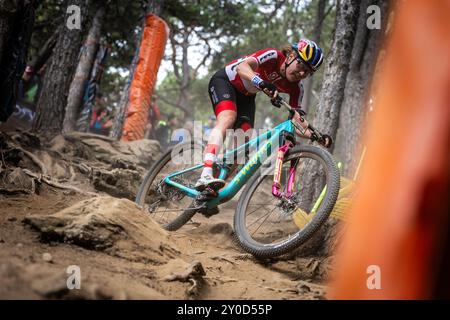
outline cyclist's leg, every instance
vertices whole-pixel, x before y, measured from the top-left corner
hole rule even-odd
[[[204,156],[204,168],[200,178],[196,185],[197,190],[202,190],[208,186],[216,190],[217,190],[224,186],[225,182],[223,180],[213,178],[213,166],[224,139],[226,130],[232,128],[235,122],[237,114],[236,97],[236,93],[233,87],[230,83],[223,69],[222,69],[211,78],[209,85],[209,94],[217,121],[209,136]]]
[[[239,125],[235,129],[241,128],[245,132],[254,127],[255,115],[255,101],[256,95],[248,96],[238,93],[236,96],[236,103],[238,107],[237,116],[237,120],[236,125]]]
[[[237,118],[236,122],[234,126],[235,131],[234,138],[232,149],[237,149],[240,145],[249,141],[252,136],[253,132],[252,130],[254,126],[255,116],[255,95],[251,96],[246,96],[242,94],[238,93],[236,96],[237,104],[238,108],[237,113]],[[246,162],[246,158],[243,153],[242,156],[238,157],[236,164],[243,164]],[[246,154],[248,154],[250,150],[246,150]]]

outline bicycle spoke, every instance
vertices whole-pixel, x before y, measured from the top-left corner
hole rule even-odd
[[[261,205],[257,208],[251,212],[246,215],[249,216],[259,210],[261,207],[269,205],[276,206],[276,204],[263,204]]]
[[[271,214],[276,208],[273,209],[267,214],[265,219],[264,220],[252,234],[252,237],[257,230],[258,232],[258,230],[261,226],[268,218]]]
[[[256,228],[250,233],[253,238],[256,234],[267,235],[271,238],[274,239],[270,234],[274,232],[280,237],[289,239],[299,231],[297,227],[295,231],[284,230],[286,226],[283,227],[283,221],[293,226],[295,226],[292,215],[290,214],[290,220],[283,219],[283,214],[286,215],[284,212],[287,208],[279,207],[282,212],[279,213],[280,217],[278,218],[273,218],[269,219],[277,208],[278,204],[273,202],[267,203],[258,203],[247,204],[247,208],[254,206],[252,210],[246,214],[247,217],[261,210],[262,207],[268,207],[267,212],[258,217],[247,225],[249,232],[252,227]],[[290,159],[284,163],[289,165],[289,167],[285,169],[284,173],[285,183],[284,182],[282,192],[284,195],[287,189],[288,182],[292,177],[290,170],[291,165],[290,162],[295,159]],[[267,180],[260,185],[261,189],[271,188],[272,184],[271,181],[272,176],[267,176]],[[296,157],[293,165],[298,169],[301,158],[300,157]],[[309,222],[305,216],[300,217],[305,220],[307,224]],[[274,226],[279,226],[277,230],[273,230]],[[270,209],[270,205],[275,207]],[[268,240],[272,243],[274,240]],[[296,169],[296,174],[299,172]],[[275,198],[278,202],[278,198]],[[299,208],[297,205],[295,208]],[[288,211],[292,213],[292,210]]]

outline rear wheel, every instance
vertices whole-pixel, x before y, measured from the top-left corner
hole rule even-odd
[[[340,173],[331,155],[324,149],[314,146],[296,146],[286,154],[283,164],[281,184],[285,186],[289,176],[291,161],[296,165],[296,172],[294,193],[292,197],[277,198],[272,195],[273,169],[261,170],[250,179],[241,196],[238,203],[234,220],[234,227],[237,239],[243,249],[260,258],[267,258],[282,255],[296,248],[307,241],[324,223],[330,215],[338,196],[340,184]],[[302,177],[306,174],[313,174],[314,185],[302,185]],[[321,202],[317,201],[320,197],[314,190],[322,190],[326,184],[327,188]]]
[[[202,163],[202,157],[203,147],[200,143],[187,142],[179,144],[168,150],[156,161],[144,177],[135,200],[136,203],[143,207],[145,211],[149,213],[154,220],[163,226],[166,230],[173,231],[179,229],[193,217],[197,211],[198,204],[191,198],[187,196],[180,190],[163,182],[166,176],[174,172],[189,168]],[[177,176],[171,180],[192,188],[200,175],[202,167]]]

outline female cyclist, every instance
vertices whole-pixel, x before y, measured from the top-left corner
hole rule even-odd
[[[276,99],[278,92],[289,93],[289,104],[297,110],[292,120],[302,125],[303,130],[296,130],[299,135],[310,138],[311,134],[307,128],[308,122],[300,122],[301,104],[303,93],[303,86],[301,81],[316,72],[324,60],[322,49],[313,41],[306,39],[301,39],[298,43],[284,48],[280,51],[272,48],[263,49],[242,58],[232,61],[213,75],[209,83],[209,94],[217,120],[216,124],[209,137],[204,156],[204,168],[200,178],[195,185],[196,189],[201,191],[208,187],[217,191],[225,185],[225,180],[213,178],[213,166],[223,141],[226,130],[235,127],[237,120],[241,129],[246,131],[253,127],[255,112],[255,98],[257,92],[263,91],[271,97],[272,103],[276,105]]]

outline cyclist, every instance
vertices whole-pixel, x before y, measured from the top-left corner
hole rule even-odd
[[[204,167],[200,178],[194,187],[200,191],[208,187],[217,191],[225,185],[225,180],[214,178],[212,169],[227,129],[233,128],[237,119],[246,119],[240,123],[240,127],[244,132],[252,128],[254,124],[255,108],[255,98],[258,91],[264,90],[271,98],[272,104],[278,107],[276,98],[279,92],[288,93],[290,97],[289,104],[297,110],[292,120],[300,124],[301,104],[303,93],[302,80],[313,74],[322,64],[324,57],[322,49],[313,41],[306,39],[301,39],[298,43],[287,46],[281,50],[267,48],[233,61],[215,73],[209,81],[209,94],[217,120],[216,124],[209,137],[204,156]],[[306,120],[301,124],[304,130],[297,133],[310,139],[311,133],[307,128],[308,124]]]

